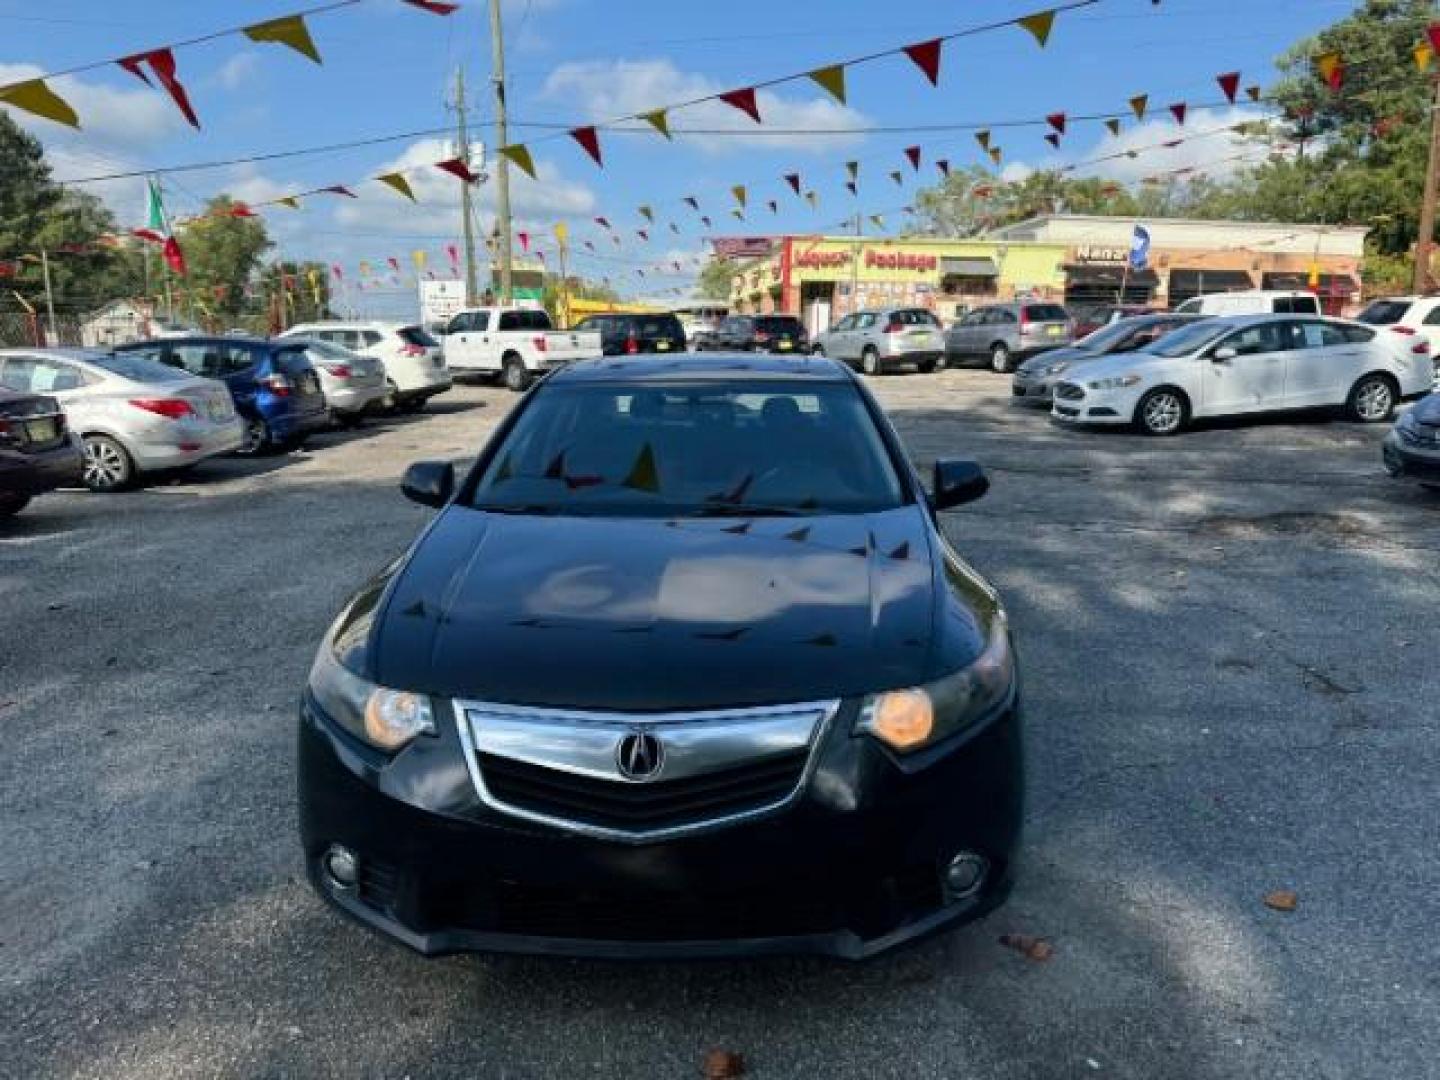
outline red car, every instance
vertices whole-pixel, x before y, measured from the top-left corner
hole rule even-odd
[[[1155,313],[1154,309],[1141,305],[1106,304],[1075,310],[1075,335],[1076,341],[1100,328],[1124,318]]]

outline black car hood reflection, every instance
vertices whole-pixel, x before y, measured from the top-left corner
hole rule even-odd
[[[668,710],[825,699],[923,682],[932,663],[937,625],[950,639],[945,654],[956,655],[956,606],[947,602],[938,621],[934,597],[947,594],[937,581],[929,522],[920,506],[908,506],[880,513],[840,516],[676,519],[516,516],[449,507],[415,546],[394,584],[371,640],[370,667],[380,683],[450,696],[512,703],[599,709]],[[961,619],[959,651],[973,655],[980,640],[972,619]]]

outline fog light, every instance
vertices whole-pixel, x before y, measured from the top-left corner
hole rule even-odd
[[[342,888],[352,888],[358,880],[358,859],[352,851],[340,845],[332,845],[323,856],[323,866],[333,885]]]
[[[988,864],[985,858],[977,853],[962,851],[952,859],[945,871],[945,885],[948,893],[952,899],[962,899],[970,897],[980,890],[986,878]]]

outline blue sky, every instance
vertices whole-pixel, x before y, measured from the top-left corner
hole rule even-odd
[[[504,0],[514,141],[532,137],[542,182],[515,181],[518,226],[540,236],[562,218],[571,224],[581,271],[637,295],[686,282],[689,275],[660,274],[654,265],[700,253],[703,228],[680,199],[696,194],[721,233],[835,230],[858,204],[844,192],[844,160],[862,161],[860,208],[897,226],[917,184],[935,180],[934,158],[972,164],[981,154],[970,131],[916,129],[993,122],[1010,170],[1083,160],[1126,146],[1149,146],[1178,134],[1159,118],[1114,140],[1098,123],[1072,125],[1058,153],[1044,143],[1044,127],[999,129],[1002,122],[1121,109],[1134,93],[1148,92],[1156,109],[1172,101],[1215,102],[1215,74],[1239,68],[1247,81],[1270,82],[1275,58],[1298,39],[1355,8],[1349,0],[1111,0],[1060,16],[1046,50],[1016,27],[947,43],[938,90],[901,56],[850,69],[847,108],[807,81],[784,84],[761,98],[768,125],[759,127],[722,104],[675,112],[670,123],[714,132],[665,142],[656,134],[601,133],[607,167],[598,170],[573,142],[541,124],[579,124],[775,77],[1033,11],[1055,0],[735,0],[724,4],[642,0]],[[439,129],[454,122],[444,103],[457,65],[467,65],[478,133],[489,141],[489,41],[484,0],[470,0],[455,16],[437,18],[394,0],[366,0],[356,6],[311,17],[310,27],[326,63],[320,68],[288,50],[231,37],[178,51],[179,70],[205,127],[194,133],[164,97],[113,65],[57,83],[87,121],[81,133],[21,118],[46,143],[62,180]],[[304,0],[222,3],[187,0],[0,0],[0,82],[140,50],[223,27],[295,12]],[[432,266],[444,266],[444,245],[458,239],[457,181],[424,171],[414,179],[421,205],[411,205],[378,184],[358,184],[359,200],[312,198],[300,212],[275,208],[264,215],[285,255],[353,265],[427,249]],[[220,191],[257,201],[324,184],[345,183],[446,156],[438,135],[246,165],[168,174],[165,181],[174,212],[185,213]],[[1125,180],[1234,153],[1221,137],[1087,171]],[[85,183],[136,225],[143,205],[137,181]],[[623,247],[603,240],[600,259],[582,253],[593,215],[604,214],[622,231]],[[790,195],[780,177],[793,170],[820,198],[818,213]],[[749,185],[752,202],[744,225],[729,216],[733,183]],[[1231,109],[1191,115],[1191,134],[1230,122]],[[647,244],[635,235],[639,204],[653,205],[658,219]],[[917,178],[904,161],[903,147],[921,144],[926,162]],[[482,217],[489,222],[492,191],[480,191]],[[907,173],[903,191],[886,174],[899,167]],[[845,128],[903,129],[857,134]]]

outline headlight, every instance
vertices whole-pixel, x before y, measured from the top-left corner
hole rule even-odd
[[[1069,362],[1062,361],[1053,364],[1045,369],[1044,374],[1049,375],[1058,375],[1068,370],[1070,366]]]
[[[309,689],[326,714],[353,734],[379,749],[392,752],[398,750],[420,735],[434,735],[436,731],[430,700],[424,695],[380,687],[354,674],[336,660],[329,640],[323,642],[313,662],[309,677]]]
[[[1004,701],[1014,681],[1015,668],[1005,619],[999,618],[991,627],[989,641],[980,656],[969,666],[927,685],[871,695],[863,705],[856,729],[871,735],[899,753],[913,752],[956,734],[982,718]]]
[[[1124,388],[1136,385],[1141,381],[1141,376],[1132,373],[1120,376],[1101,379],[1089,382],[1088,387],[1093,390],[1103,390]]]

